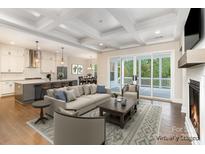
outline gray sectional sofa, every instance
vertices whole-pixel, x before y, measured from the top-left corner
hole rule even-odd
[[[47,102],[51,102],[51,105],[47,108],[46,109],[46,114],[53,116],[54,115],[54,111],[58,109],[60,107],[68,111],[74,112],[77,116],[81,115],[95,108],[99,105],[106,102],[107,101],[111,98],[111,90],[106,88],[106,92],[104,93],[100,93],[86,94],[85,96],[85,92],[82,91],[82,86],[85,86],[83,85],[78,85],[80,86],[64,87],[65,88],[69,90],[70,89],[79,88],[81,92],[80,96],[75,100],[70,102],[66,102],[55,98],[53,94],[52,93],[52,89],[50,89],[44,97],[44,101]]]

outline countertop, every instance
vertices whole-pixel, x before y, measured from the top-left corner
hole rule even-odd
[[[15,81],[15,83],[20,84],[39,84],[48,83],[61,82],[72,81],[74,80],[63,79],[65,80],[53,80],[49,81],[48,79],[41,79],[37,80],[27,80],[19,81]]]

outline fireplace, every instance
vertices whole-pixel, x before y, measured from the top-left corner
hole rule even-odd
[[[196,132],[198,136],[199,139],[200,137],[200,112],[199,114],[200,109],[199,100],[200,88],[200,84],[199,82],[194,80],[190,80],[189,87],[189,99],[190,119]]]

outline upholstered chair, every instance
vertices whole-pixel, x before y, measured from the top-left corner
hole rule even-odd
[[[134,98],[139,99],[139,85],[135,84],[129,84],[125,85],[122,89],[122,96],[126,97],[130,97]]]
[[[55,111],[54,116],[54,144],[59,145],[97,145],[104,144],[105,142],[105,135],[106,131],[105,130],[105,118],[103,117],[80,117],[68,114],[63,113],[59,111]]]

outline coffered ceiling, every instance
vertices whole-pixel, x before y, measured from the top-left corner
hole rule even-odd
[[[170,8],[148,9],[119,9],[111,9],[113,8],[105,9],[101,8],[91,9],[77,9],[73,8],[61,9],[28,9],[0,9],[0,23],[1,27],[5,27],[13,29],[20,32],[27,33],[46,39],[77,48],[98,52],[103,52],[139,46],[178,40],[183,30],[184,25],[190,9],[174,9]]]

